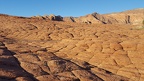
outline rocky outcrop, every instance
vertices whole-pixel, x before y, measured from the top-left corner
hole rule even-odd
[[[47,17],[51,20],[59,21],[63,21],[63,17],[59,16],[61,15],[56,16],[52,14]]]
[[[142,25],[142,21],[144,20],[144,9],[142,8],[138,9],[130,10],[126,11],[117,13],[103,14],[99,14],[95,12],[96,13],[89,14],[85,16],[75,17],[66,17],[56,16],[52,14],[51,15],[41,16],[37,16],[31,18],[34,18],[43,19],[48,20],[46,19],[57,21],[73,22],[81,23],[92,24],[127,24],[138,25]]]
[[[97,67],[89,64],[89,63],[76,60],[66,60],[61,58],[57,56],[53,53],[46,50],[42,50],[42,48],[36,47],[35,48],[36,49],[35,51],[33,46],[29,45],[28,46],[30,50],[31,51],[26,51],[27,44],[22,43],[16,44],[17,43],[9,44],[6,40],[8,39],[4,38],[5,44],[4,45],[1,41],[0,44],[0,80],[3,81],[101,81],[109,79],[125,80],[124,81],[128,80],[128,78],[112,74],[106,73],[107,71]],[[25,52],[21,52],[23,51],[21,49],[25,50]],[[7,50],[9,49],[13,51],[11,51]],[[6,47],[7,45],[8,49]],[[109,77],[109,78],[106,77],[110,76]],[[92,69],[94,70],[91,70]],[[97,76],[98,75],[100,76]]]
[[[142,8],[140,9],[138,9],[130,10],[118,13],[104,14],[93,13],[85,16],[77,17],[79,18],[73,18],[75,19],[71,22],[75,21],[75,22],[90,23],[95,23],[99,24],[97,23],[102,24],[128,24],[137,25],[141,25],[143,20],[144,20],[144,9]]]
[[[130,24],[131,23],[130,20],[130,16],[128,14],[125,19],[126,24]]]
[[[39,16],[34,16],[30,18],[42,19],[40,20],[46,20],[59,21],[63,21],[63,17],[59,16],[61,15],[56,16],[53,14],[49,15]]]
[[[112,17],[118,21],[118,24],[128,24],[137,25],[141,25],[143,20],[144,20],[144,9],[142,8],[138,9],[130,10],[118,13],[106,14],[106,16]]]
[[[110,24],[128,24],[137,25],[141,25],[143,20],[144,20],[144,9],[142,8],[143,9],[138,9],[130,10],[118,13],[104,14],[93,13],[88,15],[77,18],[75,18],[75,21],[78,22],[85,22],[83,23],[88,22],[95,23]]]
[[[0,42],[0,80],[3,81],[16,81],[14,80],[19,81],[35,81],[36,80],[31,74],[26,71],[20,66],[18,60],[17,62],[17,58],[14,57],[12,52],[8,50],[2,42]]]
[[[74,17],[65,17],[64,16],[63,21],[70,22],[75,22],[75,21]]]
[[[102,16],[96,13],[95,14],[87,16],[95,20],[97,18],[101,24],[87,24],[83,23],[63,22],[54,21],[42,19],[34,18],[12,17],[13,16],[1,15],[0,18],[0,41],[2,41],[0,44],[0,65],[1,63],[0,70],[0,80],[13,81],[17,80],[18,81],[24,80],[27,81],[32,81],[36,80],[43,81],[85,81],[128,81],[144,81],[144,75],[143,71],[144,71],[143,65],[144,61],[143,53],[144,41],[143,43],[144,35],[144,30],[135,28],[136,26],[131,25],[131,18],[124,16],[124,23],[126,20],[128,24],[103,24],[102,21],[109,22],[103,18],[107,18],[106,16]],[[116,23],[121,23],[117,21]]]
[[[103,24],[103,22],[98,19],[102,16],[98,14],[96,16],[92,14],[89,14],[89,15],[78,17],[80,18],[75,18],[76,23],[77,22],[88,23],[90,24],[91,23]]]

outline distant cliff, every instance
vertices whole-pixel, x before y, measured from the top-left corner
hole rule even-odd
[[[130,10],[122,12],[117,13],[103,14],[94,13],[86,15],[86,16],[77,17],[77,18],[71,17],[67,18],[69,17],[64,18],[66,17],[63,18],[64,21],[79,22],[92,24],[90,23],[96,23],[111,24],[131,24],[135,25],[142,24],[142,22],[144,19],[144,8],[140,8],[138,9]]]
[[[93,23],[98,24],[128,24],[137,25],[141,25],[143,20],[144,20],[144,8],[140,8],[138,9],[128,10],[126,11],[114,13],[106,14],[100,14],[96,12],[94,12],[94,13],[83,16],[77,17],[64,17],[52,15],[40,16],[35,16],[31,18],[33,18],[46,19],[55,21],[59,21],[72,22],[80,23],[93,24]]]

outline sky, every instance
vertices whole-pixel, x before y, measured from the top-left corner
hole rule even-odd
[[[52,14],[64,16],[75,16],[73,17],[83,16],[87,14],[90,14],[96,12],[102,14],[110,13],[115,12],[119,12],[132,9],[140,8],[144,8],[144,0],[0,0],[0,12],[1,14],[5,14],[19,16],[23,16],[27,17],[39,15],[48,15]]]

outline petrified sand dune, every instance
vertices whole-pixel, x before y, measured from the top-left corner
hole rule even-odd
[[[58,21],[52,18],[51,19],[41,18],[36,18],[38,17],[31,18],[12,16],[1,14],[0,17],[0,76],[0,80],[3,81],[144,81],[144,70],[143,66],[144,60],[144,41],[143,43],[144,35],[144,30],[141,28],[137,28],[137,26],[128,23],[135,23],[127,17],[127,23],[124,23],[118,24],[119,20],[115,21],[113,14],[109,14],[101,15],[97,13],[91,15],[87,15],[87,17],[82,17],[78,19],[71,17],[72,21],[75,21],[75,23],[68,19],[68,21]],[[85,21],[91,24],[81,23],[76,22],[83,18],[86,19],[89,19]],[[127,13],[132,13],[132,11],[128,11]],[[117,14],[115,15],[123,14],[123,12]],[[111,15],[114,18],[109,19]],[[123,19],[120,15],[119,17]],[[138,21],[139,23],[143,21]],[[91,17],[97,18],[95,19]],[[115,24],[112,23],[115,22]]]
[[[52,14],[53,15],[39,16],[30,17],[33,18],[47,20],[61,21],[72,22],[82,23],[93,24],[128,24],[137,25],[141,25],[144,18],[144,8],[138,8],[140,9],[129,10],[117,13],[104,14],[100,14],[95,12],[96,13],[89,14],[85,16],[75,17],[66,17],[56,16]]]
[[[128,24],[137,25],[141,24],[144,18],[144,8],[142,8],[138,9],[130,10],[118,13],[105,14],[101,14],[95,13],[84,16],[77,18],[76,17],[74,21],[78,22],[82,22],[89,23],[87,22],[95,23],[99,24],[97,23],[112,24]]]

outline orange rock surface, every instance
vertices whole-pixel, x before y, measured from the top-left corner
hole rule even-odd
[[[144,30],[141,28],[138,29],[137,26],[129,24],[111,24],[95,23],[90,24],[84,23],[79,23],[64,21],[53,21],[48,19],[38,18],[31,18],[12,16],[1,14],[0,17],[0,81],[144,81],[144,47]]]

